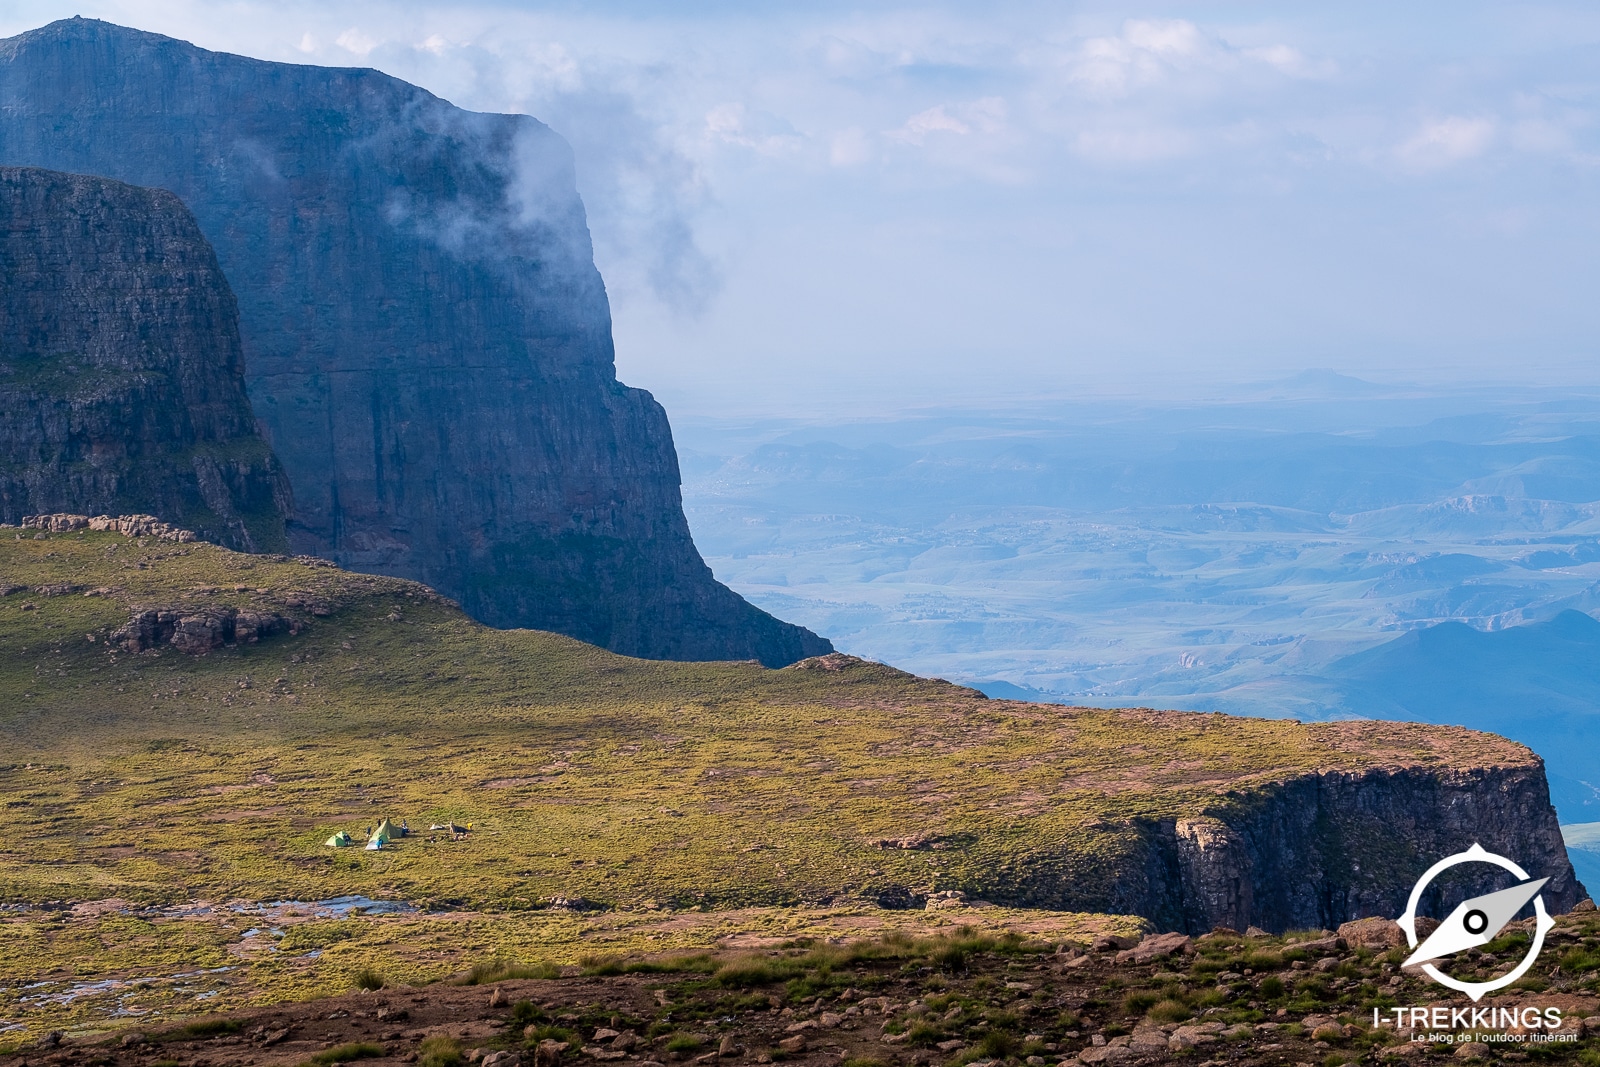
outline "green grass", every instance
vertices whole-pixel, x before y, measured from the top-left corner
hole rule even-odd
[[[419,1049],[418,1067],[458,1067],[463,1061],[461,1046],[457,1039],[444,1035],[432,1035],[422,1040]]]

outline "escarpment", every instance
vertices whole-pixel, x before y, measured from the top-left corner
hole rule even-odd
[[[352,569],[417,579],[448,594],[491,626],[550,629],[630,655],[678,659],[756,659],[773,667],[832,649],[825,639],[763,613],[716,581],[694,547],[682,509],[677,461],[665,412],[647,392],[622,386],[615,375],[609,312],[566,142],[532,117],[470,113],[380,72],[259,62],[92,20],[71,19],[0,42],[0,161],[98,174],[175,191],[197,216],[237,294],[249,396],[293,487],[295,511],[288,532],[294,551],[326,557]]]
[[[1176,798],[1165,811],[1097,821],[1088,840],[1060,853],[1042,849],[1015,866],[1011,880],[988,889],[997,903],[1141,914],[1162,929],[1201,933],[1216,928],[1331,929],[1356,918],[1400,916],[1418,876],[1438,860],[1479,844],[1520,864],[1536,878],[1550,877],[1543,896],[1553,912],[1565,912],[1588,893],[1572,869],[1550,799],[1543,761],[1522,746],[1459,728],[1347,723],[1294,728],[1325,737],[1340,752],[1371,752],[1373,740],[1383,746],[1367,766],[1317,766],[1219,784],[1215,794]],[[1454,870],[1423,897],[1423,913],[1441,917],[1459,898],[1504,888],[1504,871],[1478,864]],[[1459,751],[1453,761],[1402,753],[1391,746],[1396,735]],[[1456,895],[1447,905],[1440,894],[1446,886]]]
[[[256,424],[244,387],[234,298],[210,248],[188,210],[173,194],[97,178],[24,168],[0,168],[0,521],[16,523],[29,514],[62,511],[147,512],[221,544],[257,552],[285,547],[289,488]]]

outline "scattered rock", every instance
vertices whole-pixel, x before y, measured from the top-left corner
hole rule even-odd
[[[131,1048],[145,1043],[147,1039],[145,1034],[138,1032],[131,1032],[124,1035],[120,1042],[121,1048]]]
[[[498,1008],[503,1007],[509,1003],[509,998],[498,985],[493,990],[489,999],[489,1007],[494,1008]]]
[[[787,1053],[798,1053],[804,1051],[806,1047],[806,1040],[804,1034],[797,1034],[779,1041],[777,1047]]]

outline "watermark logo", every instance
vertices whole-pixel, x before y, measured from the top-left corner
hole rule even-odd
[[[1407,911],[1396,921],[1406,935],[1412,953],[1403,966],[1422,964],[1420,969],[1434,982],[1470,996],[1475,1003],[1488,993],[1508,986],[1526,974],[1535,963],[1543,947],[1546,934],[1555,924],[1547,911],[1540,891],[1550,879],[1534,879],[1514,861],[1487,851],[1475,842],[1468,850],[1446,857],[1425,871],[1410,894]],[[1499,866],[1521,880],[1521,884],[1500,891],[1462,901],[1430,936],[1420,943],[1416,931],[1417,908],[1426,889],[1443,871],[1465,863],[1485,863]],[[1480,982],[1463,981],[1444,974],[1431,961],[1490,943],[1531,899],[1536,913],[1535,935],[1527,954],[1513,970],[1494,979]]]

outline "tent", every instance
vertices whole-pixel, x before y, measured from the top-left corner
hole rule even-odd
[[[366,845],[366,850],[380,850],[399,834],[398,830],[389,820],[384,819],[375,830],[371,832]]]
[[[350,847],[355,843],[352,837],[346,832],[341,830],[330,837],[324,844],[329,847],[339,848]]]

